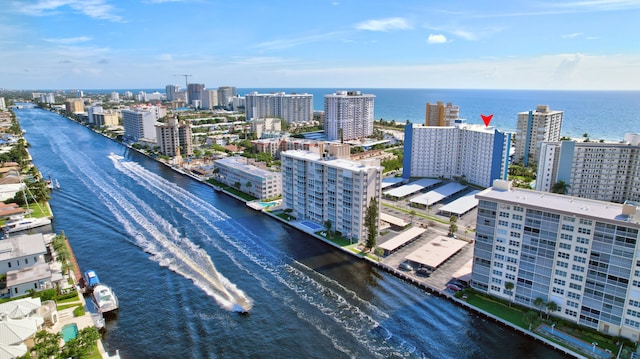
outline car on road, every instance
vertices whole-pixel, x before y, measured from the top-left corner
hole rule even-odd
[[[400,270],[407,271],[412,271],[413,269],[413,267],[409,264],[406,262],[401,262],[398,267]]]

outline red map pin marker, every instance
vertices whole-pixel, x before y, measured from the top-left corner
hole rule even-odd
[[[493,114],[486,116],[485,116],[481,114],[482,119],[486,127],[488,127],[491,120],[493,116]]]

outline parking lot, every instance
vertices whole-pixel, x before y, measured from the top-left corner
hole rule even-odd
[[[428,230],[411,242],[384,258],[382,262],[391,267],[400,270],[399,265],[405,261],[406,256],[439,237],[447,235],[449,227],[449,218],[437,214],[439,208],[445,204],[433,205],[429,210],[415,208],[408,206],[408,200],[394,201],[382,199],[381,212],[406,220],[416,226],[427,226]],[[447,284],[451,282],[455,273],[473,258],[473,241],[475,230],[475,224],[477,209],[473,209],[457,220],[458,229],[457,234],[458,239],[468,242],[462,249],[450,257],[429,275],[416,273],[415,269],[410,271],[403,271],[403,273],[437,290],[445,290]],[[401,233],[390,228],[385,235],[379,238],[378,244],[381,244]],[[412,209],[417,214],[412,218],[410,213]],[[440,223],[432,218],[436,218],[447,223]]]

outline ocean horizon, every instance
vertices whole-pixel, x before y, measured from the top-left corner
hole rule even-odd
[[[460,117],[473,124],[483,124],[480,115],[494,115],[490,125],[498,129],[515,133],[518,113],[533,110],[539,105],[548,105],[550,109],[564,112],[561,135],[581,139],[585,133],[591,140],[622,141],[625,133],[640,133],[640,91],[554,90],[508,90],[397,88],[237,88],[237,94],[243,96],[250,92],[269,93],[274,92],[297,93],[307,93],[313,95],[314,110],[322,111],[324,107],[324,95],[331,94],[338,90],[359,91],[364,94],[372,94],[376,96],[374,102],[374,118],[401,122],[424,123],[426,103],[449,102],[460,107]],[[163,87],[154,89],[120,89],[82,90],[87,94],[131,91],[135,94],[141,91],[165,93]]]

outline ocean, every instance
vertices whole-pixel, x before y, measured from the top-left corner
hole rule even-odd
[[[350,90],[375,95],[374,108],[375,119],[395,120],[401,122],[424,123],[426,103],[449,102],[460,107],[460,117],[466,119],[468,123],[482,124],[481,114],[487,115],[494,114],[491,125],[501,130],[515,132],[518,112],[524,112],[535,109],[537,105],[549,105],[551,110],[564,111],[561,135],[580,139],[586,132],[592,140],[621,141],[626,132],[640,132],[640,91],[561,91],[539,90],[480,90],[446,89],[395,89],[373,88],[238,88],[237,93],[242,96],[253,91],[261,93],[281,92],[292,93],[308,93],[314,95],[314,110],[324,110],[324,95],[333,93],[337,90]],[[141,91],[151,92],[156,91],[163,93],[165,89],[128,89],[135,94]],[[96,92],[107,93],[114,91],[121,93],[127,89],[115,90],[85,90],[87,94]]]

